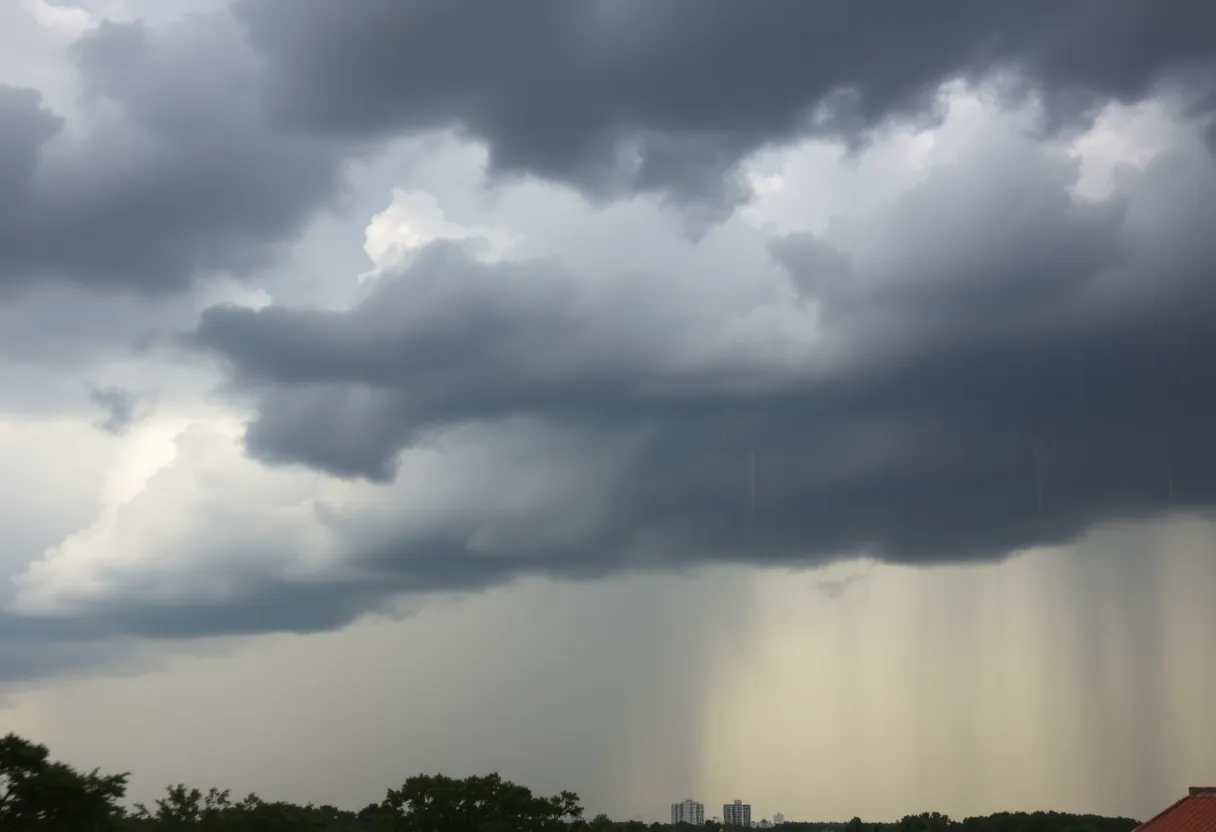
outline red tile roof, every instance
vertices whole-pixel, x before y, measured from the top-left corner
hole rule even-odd
[[[1181,799],[1155,817],[1138,827],[1134,832],[1216,832],[1216,787],[1192,787],[1188,796]]]

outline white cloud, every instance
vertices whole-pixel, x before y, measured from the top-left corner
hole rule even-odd
[[[0,551],[0,600],[8,596],[10,588],[6,581],[45,549],[90,520],[103,505],[106,471],[116,463],[116,448],[107,436],[83,419],[26,418],[0,415],[0,505],[4,505],[5,527],[4,544]]]
[[[375,279],[388,270],[406,265],[416,252],[432,242],[443,240],[474,240],[483,243],[483,259],[494,260],[505,257],[512,244],[510,236],[496,228],[466,226],[449,220],[435,197],[431,193],[394,188],[390,205],[372,218],[365,230],[364,250],[375,268],[360,275],[360,281]]]
[[[161,418],[131,432],[121,458],[111,467],[104,491],[106,504],[97,520],[32,562],[19,578],[10,611],[38,615],[70,613],[112,603],[220,602],[239,599],[241,580],[342,580],[354,557],[389,546],[446,538],[461,541],[472,553],[489,558],[514,557],[537,546],[555,549],[582,545],[602,530],[607,489],[630,459],[631,439],[596,441],[528,423],[468,426],[404,454],[398,479],[389,487],[341,481],[295,468],[269,468],[247,458],[241,449],[239,421],[179,424]]]
[[[88,10],[79,6],[54,4],[46,0],[21,0],[27,12],[42,26],[53,31],[58,35],[66,39],[75,40],[96,26],[98,21]]]
[[[1073,142],[1072,152],[1082,165],[1075,193],[1088,199],[1103,199],[1110,195],[1116,186],[1116,178],[1120,168],[1129,167],[1143,169],[1154,159],[1178,143],[1180,128],[1172,118],[1168,101],[1151,99],[1136,105],[1112,104],[1101,113],[1093,128]]]
[[[238,425],[192,424],[181,427],[159,420],[134,431],[127,442],[125,457],[110,473],[107,504],[96,521],[32,563],[17,580],[18,591],[9,609],[18,612],[40,614],[68,613],[119,598],[155,603],[201,599],[219,604],[240,594],[239,583],[252,575],[276,574],[296,558],[310,557],[328,545],[312,517],[312,478],[291,472],[264,469],[242,456]]]

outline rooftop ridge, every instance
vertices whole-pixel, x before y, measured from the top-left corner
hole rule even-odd
[[[1190,788],[1187,795],[1176,801],[1165,809],[1136,828],[1133,832],[1205,832],[1216,829],[1216,812],[1211,804],[1216,803],[1216,787],[1195,786]],[[1201,803],[1203,808],[1198,808]]]

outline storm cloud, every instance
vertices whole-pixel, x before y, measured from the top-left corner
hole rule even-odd
[[[0,150],[0,286],[28,286],[48,279],[155,294],[182,291],[201,275],[219,272],[245,276],[274,262],[316,212],[336,204],[342,185],[342,163],[399,136],[453,130],[486,143],[492,172],[553,178],[602,199],[649,190],[678,198],[695,228],[720,220],[749,196],[737,165],[751,152],[813,134],[865,141],[868,129],[891,120],[937,119],[936,92],[946,81],[997,79],[1012,103],[1031,91],[1045,100],[1054,125],[1081,124],[1109,101],[1136,101],[1163,88],[1183,91],[1194,117],[1208,118],[1214,52],[1204,21],[1216,14],[1201,0],[1159,5],[1147,0],[971,3],[947,0],[912,7],[892,0],[807,4],[784,2],[753,8],[730,2],[537,2],[524,9],[468,0],[459,2],[358,0],[337,6],[318,0],[258,0],[156,27],[101,21],[69,50],[80,80],[76,110],[70,117],[51,111],[36,90],[0,85],[0,117],[7,137]]]
[[[1216,497],[1216,394],[1213,386],[1216,169],[1208,144],[1213,54],[1208,3],[1091,2],[779,3],[757,6],[702,0],[498,3],[260,0],[162,27],[104,21],[70,48],[81,96],[59,114],[35,90],[0,86],[0,286],[53,304],[45,289],[201,299],[219,275],[249,284],[283,257],[317,213],[342,203],[348,163],[392,153],[402,139],[452,137],[486,153],[478,200],[526,187],[600,211],[643,202],[673,221],[712,218],[693,249],[720,233],[757,256],[713,273],[662,259],[612,271],[591,251],[538,256],[441,240],[374,270],[357,303],[311,302],[302,278],[290,303],[274,294],[208,307],[178,342],[221,369],[221,394],[135,434],[165,460],[140,447],[130,480],[90,527],[47,546],[18,576],[10,614],[93,621],[82,634],[172,636],[334,628],[410,593],[478,589],[534,573],[575,578],[726,562],[815,565],[856,554],[916,564],[997,559],[1031,546],[1067,542],[1108,521],[1211,508]],[[842,167],[903,128],[938,125],[960,87],[987,102],[982,128],[879,204],[809,230],[747,225],[740,217],[758,201],[759,154],[795,153],[808,139],[847,150]],[[1172,143],[1143,165],[1118,165],[1108,195],[1080,195],[1076,139],[1112,104],[1152,98],[1169,111]],[[115,435],[129,422],[131,402],[108,381],[93,401],[110,410]],[[141,331],[163,333],[156,311],[136,311]],[[331,275],[339,296],[354,275]]]
[[[707,283],[650,273],[597,281],[554,262],[482,262],[460,244],[436,244],[350,310],[212,308],[190,340],[227,360],[235,393],[252,396],[258,408],[245,439],[253,457],[384,483],[395,477],[397,454],[460,426],[519,422],[632,444],[614,476],[588,469],[585,478],[604,484],[597,520],[556,552],[514,541],[520,569],[606,572],[641,563],[675,565],[723,560],[815,563],[855,553],[919,563],[1000,557],[1027,547],[1067,542],[1104,521],[1210,507],[1216,496],[1216,403],[1210,357],[1216,353],[1212,245],[1201,230],[1216,220],[1216,169],[1198,137],[1139,172],[1126,172],[1115,192],[1098,202],[1073,195],[1078,169],[1066,154],[1002,124],[962,159],[938,169],[884,211],[863,221],[834,223],[823,235],[775,236],[769,247],[785,281],[752,280],[754,307],[724,308]],[[380,551],[407,572],[438,543]],[[474,547],[468,538],[443,544],[455,574]]]
[[[487,142],[493,170],[555,178],[599,194],[659,189],[693,201],[741,200],[746,194],[730,171],[750,151],[810,133],[856,139],[887,118],[933,119],[933,98],[941,83],[962,78],[976,82],[1003,73],[1013,97],[1032,89],[1044,95],[1056,127],[1077,122],[1108,100],[1137,101],[1165,81],[1195,86],[1216,56],[1204,22],[1216,26],[1216,13],[1202,0],[1161,5],[1150,0],[1002,0],[981,4],[952,0],[911,5],[893,0],[840,0],[811,4],[788,0],[756,6],[724,0],[614,0],[579,3],[545,0],[521,8],[480,2],[358,0],[338,7],[321,0],[241,0],[234,6],[257,51],[268,59],[267,99],[281,119],[329,133],[354,137],[451,127]]]
[[[0,85],[0,120],[5,136],[0,152],[0,289],[21,289],[58,281],[98,291],[118,290],[157,295],[185,291],[197,278],[214,273],[244,274],[270,263],[316,211],[330,202],[339,187],[341,154],[331,143],[275,128],[250,93],[255,61],[229,17],[204,15],[153,30],[138,23],[102,23],[70,48],[81,80],[80,96],[71,119],[52,112],[37,91]]]

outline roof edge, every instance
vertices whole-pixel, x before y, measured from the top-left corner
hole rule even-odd
[[[1147,832],[1153,824],[1160,820],[1186,802],[1198,797],[1211,798],[1216,798],[1216,786],[1191,786],[1187,795],[1177,800],[1166,808],[1135,828],[1132,832]]]
[[[1135,828],[1132,832],[1141,832],[1171,812],[1183,803],[1191,798],[1192,795],[1188,795],[1177,800],[1166,808]]]

